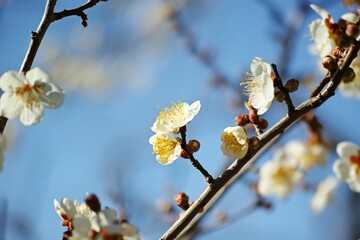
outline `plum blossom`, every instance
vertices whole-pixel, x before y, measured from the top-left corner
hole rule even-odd
[[[10,119],[20,117],[20,121],[27,126],[38,123],[43,118],[44,112],[44,107],[51,108],[57,108],[63,103],[64,97],[64,93],[62,89],[56,85],[50,82],[50,76],[45,72],[39,68],[33,68],[24,75],[15,71],[8,71],[1,76],[0,83],[0,87],[4,92],[0,100],[0,113],[1,115]]]
[[[222,143],[221,145],[221,149],[224,155],[230,158],[233,158],[240,159],[244,157],[248,150],[248,139],[247,135],[245,131],[242,127],[238,126],[234,126],[236,127],[228,127],[224,129],[221,135],[221,139]]]
[[[303,178],[304,174],[303,172],[299,171],[295,165],[286,161],[279,159],[275,159],[265,163],[265,164],[261,166],[259,173],[258,189],[258,193],[263,196],[268,197],[272,195],[276,195],[281,198],[284,198],[289,195],[297,183]]]
[[[355,144],[351,142],[344,141],[339,143],[336,148],[336,151],[340,158],[336,160],[333,165],[333,170],[337,178],[347,182],[351,190],[356,192],[360,192],[360,148]]]
[[[313,212],[318,213],[322,212],[328,204],[329,203],[331,202],[333,197],[333,193],[338,185],[338,182],[336,178],[332,176],[331,175],[317,185],[316,191],[311,200],[311,208]]]
[[[302,141],[294,140],[287,143],[281,148],[280,148],[275,152],[276,158],[280,158],[284,160],[282,161],[287,161],[291,162],[296,166],[300,168],[305,170],[310,169],[318,165],[324,165],[328,153],[328,149],[324,144],[318,143],[307,143]]]
[[[180,127],[184,126],[190,122],[198,113],[201,107],[200,101],[196,101],[190,105],[188,103],[179,101],[176,105],[174,102],[171,108],[165,108],[161,111],[156,120],[150,129],[156,133],[166,133],[173,132],[177,133]]]
[[[154,146],[153,147],[153,153],[157,154],[156,158],[159,163],[163,165],[165,165],[173,163],[176,159],[180,157],[182,149],[181,144],[179,139],[174,137],[174,135],[170,133],[158,133],[149,138],[149,143]]]
[[[272,77],[272,72],[270,64],[258,57],[255,57],[252,62],[250,67],[251,69],[251,75],[249,72],[246,76],[246,82],[240,85],[246,84],[244,92],[248,95],[250,104],[257,110],[257,114],[260,115],[264,114],[269,108],[274,98],[274,86]]]
[[[354,59],[355,60],[351,63],[350,67],[354,70],[355,74],[356,77],[350,82],[348,82],[346,83],[342,81],[339,86],[339,87],[341,94],[345,96],[346,97],[355,97],[360,98],[360,58],[358,57]]]

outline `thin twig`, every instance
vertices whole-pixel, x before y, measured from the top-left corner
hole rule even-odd
[[[244,167],[247,163],[251,163],[253,157],[256,157],[257,153],[262,150],[262,148],[267,146],[269,142],[273,141],[275,139],[288,129],[291,125],[297,121],[308,112],[315,108],[317,108],[335,94],[335,91],[339,84],[345,72],[355,57],[356,57],[360,47],[360,42],[351,45],[350,49],[341,67],[336,71],[327,87],[317,95],[306,100],[297,107],[291,116],[288,114],[271,128],[263,134],[259,136],[260,145],[258,149],[250,149],[243,159],[238,159],[232,164],[217,178],[208,186],[200,196],[192,205],[170,228],[161,238],[162,240],[169,239],[176,239],[195,217],[199,213],[203,210],[207,203],[211,201],[216,194],[221,191],[223,187],[235,177]]]
[[[28,49],[21,66],[19,72],[25,73],[30,70],[38,50],[44,36],[50,24],[65,17],[76,15],[81,17],[84,27],[84,21],[86,22],[84,10],[85,10],[94,6],[100,1],[105,1],[103,0],[89,0],[83,5],[77,8],[69,10],[64,10],[55,14],[54,10],[57,0],[47,0],[43,16],[39,25],[36,31],[31,31],[31,38],[30,43]],[[6,117],[0,116],[0,133],[3,134],[5,128],[8,120]]]
[[[274,86],[278,88],[279,90],[285,94],[285,99],[284,99],[287,105],[288,109],[288,114],[290,115],[294,112],[295,108],[290,96],[289,92],[283,85],[282,79],[281,78],[277,69],[277,67],[275,64],[271,64],[272,67],[275,75],[274,84]]]
[[[182,148],[185,152],[187,156],[191,162],[194,167],[201,172],[201,173],[205,178],[208,183],[211,184],[214,180],[213,178],[208,172],[193,155],[192,153],[191,153],[187,150],[186,135],[184,128],[180,128],[180,132],[182,140],[181,145]]]

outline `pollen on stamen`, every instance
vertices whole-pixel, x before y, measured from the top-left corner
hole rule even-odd
[[[176,121],[177,117],[183,113],[183,103],[179,100],[178,99],[178,103],[176,103],[172,101],[172,105],[169,109],[168,107],[164,108],[160,107],[162,110],[159,114],[158,118],[169,121]]]

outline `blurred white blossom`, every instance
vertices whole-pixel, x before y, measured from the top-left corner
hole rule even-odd
[[[249,101],[251,105],[257,110],[258,115],[264,114],[269,108],[274,98],[274,86],[272,76],[272,72],[270,64],[258,57],[255,57],[252,62],[250,67],[251,69],[251,74],[246,74],[245,90],[245,94],[249,96]]]
[[[339,86],[340,91],[344,96],[349,97],[355,97],[360,98],[360,57],[358,57],[354,59],[350,66],[354,71],[355,73],[355,78],[351,81],[346,83],[342,81]]]
[[[311,200],[311,208],[313,212],[318,213],[319,213],[324,210],[327,205],[331,202],[333,198],[333,194],[335,190],[338,185],[338,182],[336,178],[332,176],[331,175],[317,185],[316,191]]]
[[[287,161],[283,161],[280,159],[273,159],[275,160],[268,161],[262,165],[259,172],[258,193],[263,196],[268,197],[274,195],[279,196],[277,197],[283,198],[289,195],[298,182],[303,178],[304,174],[302,171],[298,170],[295,165]]]
[[[159,133],[178,132],[180,127],[182,127],[189,123],[198,113],[201,107],[200,101],[196,101],[189,106],[189,104],[185,102],[178,101],[178,103],[173,103],[172,108],[165,108],[161,111],[156,120],[151,128],[155,133]]]
[[[224,155],[230,158],[233,158],[240,159],[244,157],[248,150],[248,139],[247,135],[245,131],[242,127],[238,126],[234,126],[236,127],[228,127],[224,129],[221,135],[221,139],[222,143],[221,145],[221,149]]]
[[[158,133],[149,138],[149,143],[154,146],[153,147],[153,151],[157,154],[156,158],[159,163],[165,165],[173,163],[176,159],[180,157],[182,149],[181,146],[180,140],[174,137],[174,135],[170,133]]]
[[[360,192],[360,148],[355,144],[351,142],[345,142],[341,142],[337,145],[336,149],[338,156],[339,154],[339,159],[336,160],[333,165],[333,170],[336,176],[340,179],[347,182],[349,185],[350,189],[356,192]]]
[[[33,68],[24,75],[15,71],[8,71],[1,76],[0,87],[4,92],[0,100],[0,111],[1,115],[10,119],[20,117],[20,121],[26,126],[36,124],[43,118],[44,112],[44,107],[51,108],[57,108],[63,103],[64,97],[64,93],[62,89],[56,85],[50,82],[50,76],[45,72],[39,68]]]

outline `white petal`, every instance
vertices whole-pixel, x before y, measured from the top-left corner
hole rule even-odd
[[[346,13],[342,15],[341,18],[342,19],[346,20],[349,23],[356,23],[359,17],[357,14],[351,13]]]
[[[358,146],[351,142],[344,141],[337,144],[336,151],[340,158],[348,158],[349,156],[356,155],[358,154],[359,148]]]
[[[21,110],[20,121],[26,126],[28,126],[33,125],[37,123],[43,118],[44,112],[44,108],[43,104],[39,104],[37,105],[33,104],[33,106],[29,108],[30,107],[24,107],[22,111]]]
[[[24,84],[24,75],[21,74],[15,71],[8,71],[1,76],[0,81],[0,88],[4,91],[14,91],[15,88],[20,87]]]
[[[54,84],[50,83],[46,83],[45,85],[44,83],[43,94],[42,96],[41,94],[41,100],[47,108],[55,108],[59,107],[63,103],[65,95],[64,92],[61,88]]]
[[[356,180],[349,182],[349,186],[351,190],[356,192],[360,192],[360,182],[357,178]]]
[[[78,237],[76,238],[83,237],[87,237],[88,235],[88,233],[91,229],[91,225],[88,219],[85,217],[79,214],[76,214],[73,219],[74,229],[72,232],[74,237]]]
[[[26,72],[26,78],[32,86],[38,81],[45,82],[49,82],[51,79],[50,75],[41,69],[37,67],[36,67]]]
[[[346,181],[350,180],[350,171],[351,167],[348,161],[343,160],[339,159],[335,161],[333,165],[333,170],[337,178],[338,178],[342,180]]]
[[[310,7],[324,19],[329,18],[327,17],[331,17],[330,16],[329,12],[328,12],[324,9],[314,4],[310,4]]]
[[[0,99],[0,114],[10,119],[12,119],[20,116],[22,110],[24,106],[23,105],[19,98],[14,94],[10,92],[4,92]]]

